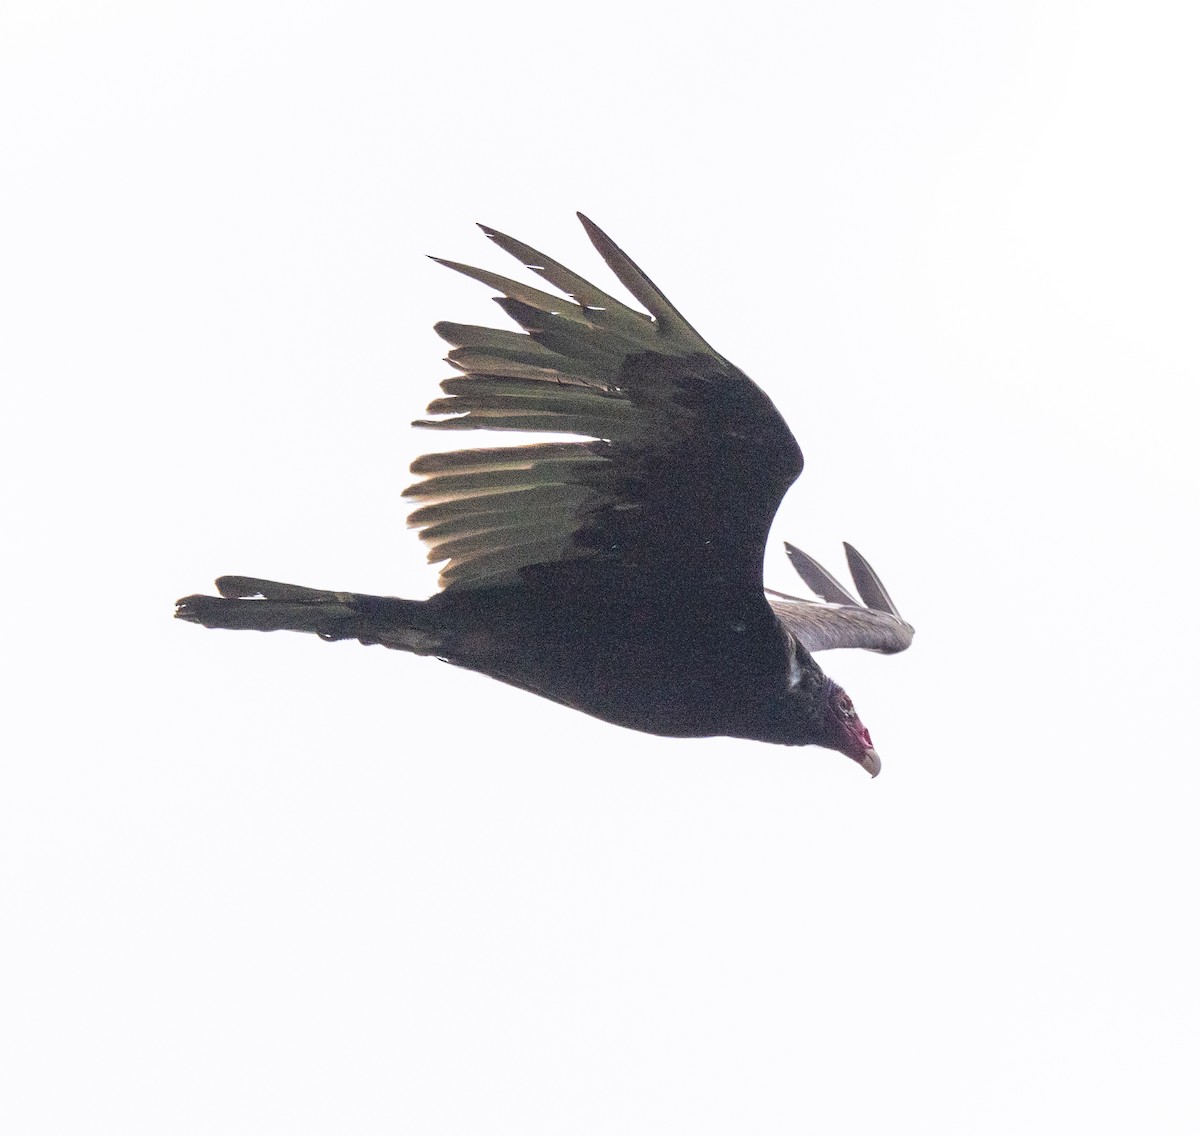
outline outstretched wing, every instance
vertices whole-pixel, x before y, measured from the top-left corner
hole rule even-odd
[[[453,346],[447,360],[462,373],[441,383],[444,394],[427,408],[437,418],[414,423],[427,429],[544,431],[593,439],[431,454],[410,467],[423,478],[404,492],[417,506],[408,519],[428,546],[430,562],[446,561],[439,580],[449,590],[513,583],[532,568],[574,562],[576,568],[626,580],[635,578],[664,595],[699,587],[762,595],[762,550],[780,499],[802,470],[801,450],[773,404],[752,381],[709,347],[644,273],[594,223],[579,215],[590,239],[615,276],[647,311],[634,310],[523,243],[484,227],[489,238],[570,298],[564,298],[467,265],[438,261],[501,292],[496,302],[524,330],[517,332],[442,322],[434,329]]]
[[[911,643],[915,631],[902,617],[875,572],[858,551],[848,544],[844,545],[850,571],[861,600],[856,597],[810,556],[789,544],[785,544],[789,559],[802,579],[824,602],[818,602],[771,591],[767,597],[779,620],[809,652],[837,648],[863,648],[889,654],[905,650]]]

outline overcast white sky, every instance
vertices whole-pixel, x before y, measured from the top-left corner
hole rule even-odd
[[[1152,3],[742,3],[706,13],[673,5],[288,3],[10,3],[0,13],[0,348],[4,381],[6,752],[0,767],[0,1114],[8,1133],[426,1134],[1196,1132],[1197,1023],[1195,648],[1197,293],[1197,76],[1190,6]],[[171,602],[228,572],[415,597],[436,579],[403,519],[406,464],[431,441],[409,428],[446,374],[435,319],[503,321],[484,289],[423,259],[426,252],[520,273],[471,223],[507,230],[609,286],[573,210],[586,210],[634,256],[709,340],[764,386],[796,431],[809,465],[779,515],[767,583],[795,588],[780,542],[788,538],[839,570],[842,538],[864,550],[919,633],[908,655],[823,658],[854,696],[884,759],[877,781],[829,751],[636,736],[430,660],[295,637],[207,632],[170,620]]]

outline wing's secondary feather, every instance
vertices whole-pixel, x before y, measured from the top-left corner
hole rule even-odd
[[[801,600],[786,601],[774,596],[767,597],[776,616],[788,631],[811,653],[830,649],[859,648],[889,654],[904,650],[911,644],[912,628],[888,614],[859,606],[852,607]]]

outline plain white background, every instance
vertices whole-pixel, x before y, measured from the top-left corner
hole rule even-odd
[[[1195,1132],[1197,1018],[1195,653],[1197,208],[1195,44],[1185,5],[1098,2],[741,4],[710,10],[652,4],[17,3],[0,16],[5,720],[0,799],[0,1121],[9,1133],[924,1133]],[[425,252],[521,273],[471,225],[477,219],[512,233],[610,286],[572,213],[578,207],[609,229],[710,341],[764,386],[796,430],[809,467],[780,510],[766,582],[792,589],[783,538],[838,568],[843,537],[866,552],[919,632],[906,656],[825,656],[872,728],[885,768],[874,783],[837,754],[728,741],[675,742],[627,733],[433,661],[296,637],[207,632],[170,620],[172,600],[232,571],[327,587],[426,596],[436,577],[403,521],[407,463],[432,441],[409,428],[446,374],[434,320],[504,322],[485,289],[424,260]]]

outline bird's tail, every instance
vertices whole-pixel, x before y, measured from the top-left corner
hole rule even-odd
[[[426,602],[323,590],[248,577],[224,576],[215,581],[219,596],[193,595],[177,600],[175,617],[210,628],[265,631],[286,630],[317,634],[328,641],[356,639],[365,644],[377,644],[421,654],[437,654],[442,642]]]

